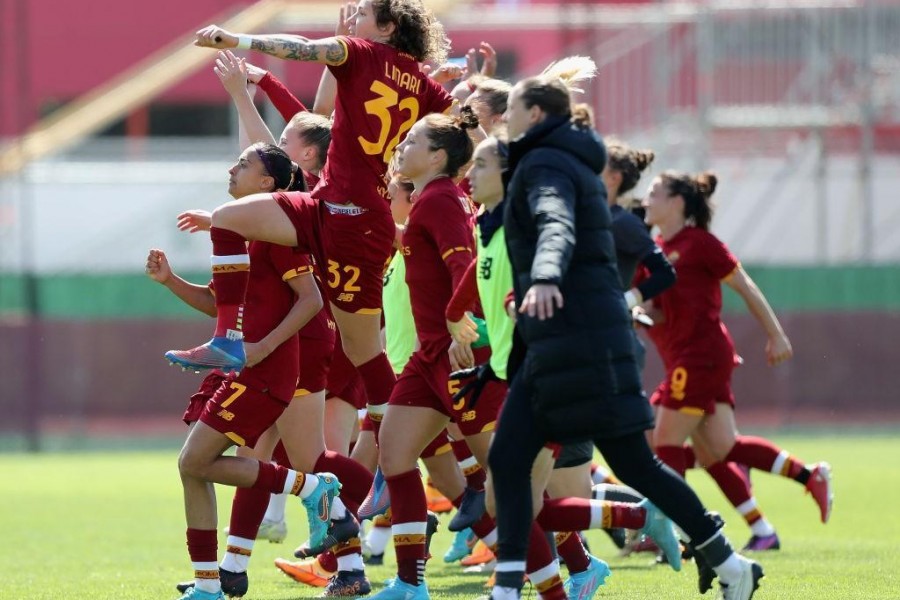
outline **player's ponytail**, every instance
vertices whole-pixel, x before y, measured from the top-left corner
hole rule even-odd
[[[641,150],[633,149],[623,142],[614,138],[606,138],[607,156],[607,163],[610,169],[621,174],[621,183],[618,190],[618,194],[624,194],[634,188],[640,179],[643,171],[653,162],[655,155],[652,150]]]
[[[306,191],[305,179],[298,165],[291,160],[284,150],[271,144],[258,143],[251,146],[259,158],[265,171],[274,181],[274,191]]]
[[[684,216],[687,222],[704,230],[708,230],[713,216],[713,208],[711,197],[716,190],[718,179],[714,173],[707,171],[694,175],[666,170],[660,177],[672,196],[681,196],[684,201]]]

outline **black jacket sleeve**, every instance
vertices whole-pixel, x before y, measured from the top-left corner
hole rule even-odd
[[[654,297],[675,283],[676,279],[676,272],[674,268],[664,255],[659,247],[654,244],[654,250],[645,256],[642,261],[642,265],[648,270],[649,276],[639,284],[637,287],[645,301]]]
[[[551,283],[559,285],[566,274],[575,247],[575,206],[576,192],[572,178],[562,171],[544,166],[539,166],[528,169],[525,182],[529,207],[533,216],[537,232],[537,244],[531,271],[532,283]]]

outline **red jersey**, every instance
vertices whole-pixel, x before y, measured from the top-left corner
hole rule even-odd
[[[433,360],[449,348],[450,338],[446,325],[445,311],[454,290],[460,282],[473,259],[474,231],[470,204],[450,178],[442,177],[429,183],[419,195],[410,212],[407,226],[402,238],[402,247],[406,268],[406,281],[409,287],[412,312],[423,355],[427,360]]]
[[[319,176],[307,171],[303,171],[303,174],[307,188],[307,190],[313,190],[317,185],[320,179]]]
[[[314,198],[340,204],[350,203],[371,210],[389,212],[389,199],[385,174],[394,150],[415,122],[428,113],[446,111],[452,104],[452,98],[440,85],[422,72],[415,58],[388,45],[357,38],[338,36],[337,40],[346,47],[347,57],[340,65],[328,67],[337,80],[337,94],[332,131],[332,139],[319,184],[312,194]]]
[[[258,84],[259,88],[266,94],[276,109],[281,114],[285,121],[290,121],[293,116],[298,113],[308,111],[307,107],[300,101],[286,88],[282,82],[268,71],[260,80]]]
[[[700,227],[683,227],[669,242],[657,237],[656,242],[675,268],[677,275],[676,283],[652,300],[654,305],[663,311],[666,320],[649,329],[648,333],[656,346],[666,366],[681,365],[711,366],[733,362],[735,358],[733,342],[720,317],[722,305],[721,281],[740,265],[737,259],[718,238]]]
[[[296,302],[296,296],[292,288],[285,282],[289,279],[311,270],[308,256],[291,248],[268,243],[250,242],[249,253],[252,265],[245,303],[243,329],[246,342],[254,343],[261,340],[280,324]],[[260,363],[242,370],[240,376],[241,380],[252,385],[260,391],[265,391],[275,398],[287,402],[293,397],[299,373],[299,357],[298,338],[296,333],[279,346]]]

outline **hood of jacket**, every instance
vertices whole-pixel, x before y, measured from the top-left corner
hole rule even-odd
[[[598,175],[602,172],[606,162],[606,150],[603,141],[593,128],[585,128],[572,123],[569,117],[555,116],[548,116],[544,121],[530,129],[521,137],[509,143],[509,166],[508,173],[512,173],[520,159],[530,151],[537,148],[554,148],[572,155]]]

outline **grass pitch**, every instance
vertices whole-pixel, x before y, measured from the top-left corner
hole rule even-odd
[[[8,599],[129,600],[178,598],[173,584],[192,575],[185,545],[181,492],[176,465],[177,448],[166,451],[27,455],[0,454],[0,531],[6,544],[0,564],[0,593]],[[797,483],[753,471],[753,481],[760,506],[781,536],[782,551],[758,555],[768,574],[756,598],[763,600],[863,599],[870,600],[900,599],[900,511],[900,439],[896,431],[873,434],[842,434],[774,435],[774,440],[806,461],[828,460],[834,468],[836,503],[830,524],[820,525],[816,506]],[[610,563],[614,574],[595,597],[621,600],[698,598],[694,566],[688,563],[680,574],[651,564],[648,555],[620,559],[602,531],[589,534],[592,552]],[[288,502],[289,538],[284,544],[258,543],[251,563],[249,600],[282,600],[317,596],[321,590],[297,585],[271,566],[275,556],[290,557],[294,547],[305,539],[305,519],[299,502]],[[457,565],[446,565],[440,560],[453,535],[443,529],[435,537],[428,569],[429,588],[436,599],[474,598],[482,593],[483,576],[464,575]],[[739,546],[750,536],[747,528],[704,472],[691,472],[688,479],[709,507],[720,510],[727,521],[726,534]],[[393,572],[392,548],[388,546],[386,566],[367,569],[376,592]],[[220,527],[227,524],[232,490],[219,487]],[[536,593],[526,586],[525,597],[536,598]],[[220,536],[220,552],[224,547],[224,536]]]

